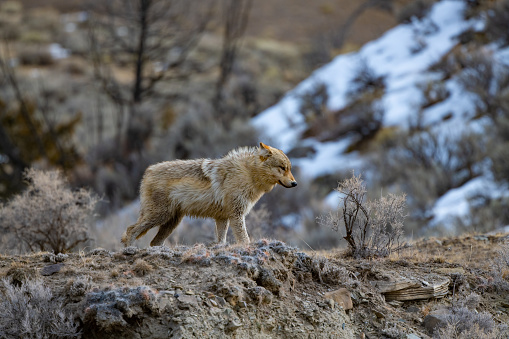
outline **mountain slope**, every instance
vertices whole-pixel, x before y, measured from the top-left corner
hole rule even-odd
[[[458,141],[465,134],[472,133],[483,134],[488,125],[493,123],[479,114],[479,94],[465,89],[469,70],[461,66],[451,72],[450,58],[460,55],[472,64],[476,62],[467,60],[473,55],[484,54],[502,64],[507,60],[507,49],[492,41],[477,43],[475,52],[468,50],[469,46],[463,42],[464,36],[475,36],[486,28],[486,12],[466,20],[467,2],[457,1],[442,1],[435,4],[426,16],[398,26],[388,31],[380,38],[365,45],[357,52],[338,56],[331,63],[317,70],[308,78],[291,91],[276,105],[266,110],[253,119],[253,124],[278,146],[292,155],[292,150],[305,148],[306,156],[292,159],[304,176],[313,179],[323,175],[353,170],[366,171],[373,154],[356,146],[361,141],[374,138],[375,144],[378,140],[376,134],[381,131],[407,131],[409,136],[415,131],[431,131],[436,138],[437,152],[442,152],[452,140]],[[505,196],[495,182],[484,157],[473,164],[475,168],[470,175],[446,186],[447,190],[438,190],[440,194],[430,198],[422,217],[431,220],[432,225],[449,223],[451,217],[464,216],[469,210],[469,199],[481,189],[492,192],[491,198]],[[450,163],[457,160],[445,151],[443,155],[438,155],[438,166],[448,163],[452,169],[446,176],[453,176],[465,169]],[[311,99],[321,112],[310,116],[306,110]],[[375,121],[375,127],[365,132],[361,131],[366,124]],[[359,102],[366,102],[366,97],[371,101],[354,111]],[[373,111],[369,121],[363,116],[367,110]],[[378,162],[375,172],[385,165],[383,159]],[[314,129],[313,125],[318,120],[323,122]],[[327,200],[335,203],[332,194]],[[358,120],[351,125],[351,119]]]

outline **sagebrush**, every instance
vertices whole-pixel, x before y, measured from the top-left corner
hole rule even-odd
[[[50,289],[39,280],[26,281],[19,287],[14,286],[4,279],[0,283],[0,287],[3,293],[0,303],[0,337],[9,339],[20,338],[40,339],[53,338],[75,338],[80,336],[78,329],[78,325],[74,320],[70,312],[66,312],[64,306],[64,302],[54,297]]]
[[[61,172],[57,171],[45,171],[30,169],[25,172],[25,177],[28,182],[26,190],[4,205],[0,206],[0,224],[4,232],[3,244],[4,249],[15,250],[19,252],[32,251],[52,251],[56,253],[68,252],[89,241],[89,223],[93,216],[95,206],[98,200],[91,192],[85,189],[81,189],[74,191],[67,187],[66,182]]]
[[[345,233],[344,238],[347,242],[352,255],[356,257],[386,256],[405,247],[406,243],[402,242],[403,232],[403,223],[405,216],[406,195],[398,195],[390,194],[374,200],[368,200],[366,187],[360,175],[354,176],[339,183],[336,190],[340,195],[340,202],[337,210],[317,219],[320,224],[331,228],[338,233]]]

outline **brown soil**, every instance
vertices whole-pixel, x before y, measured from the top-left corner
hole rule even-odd
[[[234,246],[154,247],[143,249],[131,247],[115,252],[99,249],[67,255],[44,253],[22,256],[0,256],[0,276],[15,284],[30,279],[38,278],[51,288],[54,294],[64,299],[67,307],[72,310],[79,323],[84,338],[218,338],[228,335],[235,338],[353,338],[414,337],[427,338],[432,335],[425,327],[426,316],[436,310],[448,310],[473,292],[481,296],[475,312],[487,312],[492,315],[495,322],[501,324],[509,322],[509,296],[503,290],[506,282],[493,280],[493,262],[508,237],[503,235],[493,236],[467,236],[459,238],[420,240],[403,252],[383,259],[361,260],[346,258],[341,250],[318,253],[305,253],[277,241],[260,240],[247,247]],[[442,298],[408,301],[389,301],[373,286],[374,282],[387,280],[397,275],[409,278],[428,279],[432,276],[450,280],[449,292]],[[324,293],[347,287],[353,300],[353,309],[345,311],[339,304],[325,298]]]

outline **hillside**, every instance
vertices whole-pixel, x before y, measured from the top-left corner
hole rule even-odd
[[[0,333],[2,337],[46,338],[47,331],[62,332],[52,338],[72,337],[63,335],[62,319],[73,324],[83,338],[216,338],[228,336],[235,338],[426,338],[433,336],[433,328],[438,325],[442,332],[435,331],[435,338],[452,338],[451,333],[456,333],[455,338],[500,338],[508,336],[509,309],[507,276],[509,257],[506,235],[482,235],[417,241],[409,248],[386,259],[354,260],[345,257],[341,251],[306,253],[277,241],[258,240],[247,247],[226,246],[208,247],[198,244],[192,247],[154,247],[143,249],[131,247],[115,252],[100,249],[65,255],[43,253],[21,256],[1,256],[0,277],[17,287],[25,283],[31,299],[22,299],[23,293],[12,289],[0,303]],[[38,326],[38,333],[29,333],[31,327],[23,323],[23,319],[32,319],[32,329]],[[338,292],[334,302],[327,293],[346,288],[347,293]],[[50,290],[42,293],[38,280]],[[53,322],[53,328],[48,329],[45,321]],[[7,285],[1,285],[4,293]]]
[[[318,184],[322,182],[330,184],[353,169],[364,174],[373,189],[408,193],[411,219],[417,226],[408,227],[419,234],[460,232],[465,228],[483,229],[482,222],[474,220],[473,213],[487,212],[486,219],[497,220],[484,230],[505,226],[509,221],[489,205],[495,201],[503,205],[507,204],[507,172],[498,165],[500,156],[491,150],[506,141],[505,121],[507,117],[505,89],[508,71],[507,44],[503,36],[495,33],[503,24],[508,2],[439,1],[425,15],[391,29],[377,39],[365,44],[359,51],[337,56],[333,61],[319,69],[283,97],[280,102],[255,117],[253,121],[265,137],[291,155],[302,176]],[[337,206],[337,195],[331,194],[325,199],[331,207]]]

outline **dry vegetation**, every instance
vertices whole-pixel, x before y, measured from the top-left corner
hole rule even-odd
[[[490,8],[485,31],[461,36],[461,45],[433,67],[443,79],[423,84],[423,110],[448,98],[449,93],[440,81],[453,78],[477,98],[477,119],[486,118],[485,129],[445,135],[436,128],[423,128],[420,115],[407,132],[380,128],[384,113],[379,103],[385,83],[365,65],[360,68],[346,109],[332,112],[325,108],[329,93],[320,85],[305,95],[300,111],[310,126],[305,135],[324,141],[352,135],[351,151],[372,152],[378,180],[368,188],[355,176],[338,184],[342,206],[326,215],[321,200],[343,175],[320,178],[313,183],[300,181],[298,191],[277,190],[264,198],[246,219],[254,237],[282,238],[309,250],[303,252],[280,241],[261,239],[246,247],[203,245],[211,240],[214,226],[200,220],[185,220],[164,247],[118,249],[120,234],[131,221],[107,219],[95,229],[87,226],[97,201],[89,190],[69,188],[59,172],[28,170],[25,180],[21,174],[25,168],[62,168],[74,187],[90,187],[107,201],[97,209],[104,215],[134,200],[142,173],[149,163],[176,158],[215,157],[240,144],[256,144],[257,134],[248,124],[249,118],[278,99],[316,65],[370,36],[357,27],[381,15],[391,16],[381,26],[424,15],[433,1],[368,1],[351,10],[357,17],[350,27],[352,35],[339,45],[337,26],[306,32],[286,42],[314,38],[308,47],[266,39],[287,37],[291,29],[267,25],[267,4],[259,1],[253,9],[253,15],[265,14],[240,31],[250,37],[240,44],[235,33],[228,48],[222,48],[220,35],[228,36],[221,20],[206,17],[193,23],[177,20],[185,34],[166,45],[150,46],[156,53],[149,56],[122,39],[123,30],[136,31],[138,26],[119,25],[112,7],[99,11],[94,32],[89,17],[40,8],[31,1],[0,3],[0,25],[3,41],[0,88],[0,195],[10,198],[0,208],[1,249],[0,262],[0,338],[119,338],[216,337],[259,338],[276,337],[417,338],[507,338],[509,334],[509,237],[483,233],[508,224],[507,199],[481,195],[472,202],[470,219],[457,221],[461,228],[483,232],[452,238],[420,239],[403,246],[405,195],[387,195],[371,200],[371,187],[389,187],[392,192],[406,192],[410,225],[423,225],[435,198],[481,174],[481,166],[488,166],[500,183],[507,182],[509,133],[507,92],[508,69],[486,53],[474,51],[491,39],[507,45],[507,1],[470,2],[467,15],[474,16]],[[440,295],[396,301],[379,286],[403,284],[427,291],[438,281],[447,283]],[[316,2],[320,22],[330,25],[345,13],[324,0]],[[286,22],[308,4],[283,1],[281,21]],[[346,287],[353,309],[325,296]],[[71,57],[58,60],[47,49],[55,41],[67,49]],[[57,8],[78,9],[80,2],[53,1]],[[156,11],[149,15],[155,28],[164,26]],[[340,245],[343,236],[349,248],[315,252]],[[148,59],[153,61],[137,74],[131,71]],[[237,58],[227,66],[219,62],[233,53]],[[299,149],[294,154],[311,154],[313,149]],[[105,248],[91,249],[93,238]],[[175,59],[161,61],[157,55],[167,55]],[[7,255],[9,251],[26,254]]]
[[[29,251],[52,251],[57,254],[71,251],[84,246],[91,240],[89,231],[96,204],[98,200],[90,191],[83,189],[73,191],[67,187],[61,172],[55,171],[40,171],[32,169],[26,171],[25,177],[28,182],[26,190],[22,193],[16,196],[5,205],[0,205],[0,223],[3,235],[0,243],[1,253],[12,252],[23,253]]]
[[[314,253],[305,253],[277,241],[260,240],[247,247],[231,246],[208,247],[200,244],[193,246],[155,247],[144,249],[129,247],[117,252],[100,249],[61,256],[58,260],[48,253],[38,253],[22,256],[3,256],[0,265],[0,275],[5,280],[0,288],[4,296],[0,310],[3,319],[12,319],[1,323],[0,332],[6,338],[17,337],[13,333],[24,333],[25,337],[58,338],[85,337],[111,338],[121,336],[128,338],[143,337],[215,337],[234,334],[237,338],[290,336],[296,338],[341,336],[348,338],[402,338],[412,334],[420,338],[471,338],[474,333],[483,338],[502,338],[508,335],[509,308],[505,295],[509,285],[508,245],[506,236],[477,235],[454,238],[431,239],[418,241],[386,258],[370,259],[353,259],[341,251]],[[449,281],[445,296],[419,300],[391,301],[376,287],[379,282],[397,281],[403,277],[431,283],[438,278]],[[353,309],[345,310],[337,302],[327,299],[326,293],[346,287],[353,302]],[[33,319],[30,327],[22,319]]]

